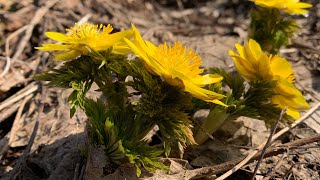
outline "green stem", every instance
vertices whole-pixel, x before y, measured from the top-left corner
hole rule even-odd
[[[124,95],[126,92],[125,86],[118,83],[117,82],[113,83],[111,78],[106,68],[103,67],[97,70],[98,71],[95,75],[95,80],[94,80],[99,87],[102,92],[106,98],[107,100],[108,106],[112,107],[113,106],[117,106],[121,108],[121,109],[125,108],[126,100],[126,96]]]
[[[208,116],[205,120],[201,127],[201,129],[199,129],[195,136],[195,141],[199,144],[201,144],[205,142],[209,137],[207,134],[213,134],[222,124],[226,119],[230,117],[230,115],[231,114],[227,113],[227,108],[222,109],[216,108],[210,112]]]
[[[145,130],[141,132],[138,136],[138,139],[142,139],[153,129],[156,124],[154,123],[151,124],[146,126]]]

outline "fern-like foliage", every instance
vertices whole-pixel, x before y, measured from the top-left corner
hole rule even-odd
[[[123,160],[124,156],[124,148],[122,145],[121,139],[119,135],[118,128],[114,124],[110,117],[108,116],[107,109],[103,102],[99,100],[95,101],[91,99],[84,99],[82,107],[88,117],[90,129],[90,134],[91,142],[100,148],[103,148],[107,157],[111,160],[112,163],[120,164]]]
[[[273,89],[274,89],[276,85],[276,81],[266,81],[258,80],[258,81],[250,83],[250,87],[246,92],[244,95],[244,99],[242,103],[246,106],[241,110],[241,115],[251,117],[258,119],[264,120],[268,126],[272,125],[278,118],[281,111],[281,109],[275,105],[271,103],[272,96],[276,95]],[[290,119],[288,115],[284,115],[283,120],[285,120]]]
[[[240,99],[242,96],[244,92],[245,87],[244,83],[244,79],[237,73],[230,73],[226,72],[226,70],[222,68],[211,68],[208,70],[212,73],[221,75],[223,78],[222,82],[223,84],[228,86],[230,88],[227,90],[231,92],[234,99]]]
[[[73,90],[69,97],[69,102],[71,106],[70,115],[72,116],[79,107],[85,112],[88,118],[89,132],[90,142],[98,148],[103,149],[106,155],[113,164],[118,165],[124,162],[131,162],[136,168],[138,177],[141,173],[141,166],[149,171],[153,171],[157,169],[168,170],[166,166],[159,162],[160,157],[163,155],[164,151],[150,146],[145,142],[141,140],[155,124],[155,121],[149,113],[142,113],[136,111],[137,107],[130,104],[128,100],[129,95],[126,88],[127,84],[125,80],[127,76],[132,75],[140,76],[136,79],[141,79],[141,87],[145,87],[145,82],[151,83],[146,88],[153,87],[157,88],[161,82],[160,78],[152,76],[146,71],[140,71],[144,68],[142,64],[138,66],[132,66],[130,62],[123,56],[107,54],[105,56],[97,53],[96,57],[106,57],[104,61],[105,65],[101,65],[101,63],[93,61],[90,57],[83,56],[79,59],[67,62],[57,69],[52,69],[36,76],[34,79],[48,81],[47,85],[51,87],[72,88]],[[106,98],[107,105],[100,100],[95,101],[86,97],[87,93],[91,87],[93,82],[97,84],[100,90]],[[146,77],[147,75],[149,79],[138,78],[140,77]],[[142,92],[149,92],[147,88]],[[145,73],[142,76],[141,72]],[[163,106],[160,103],[159,107]]]
[[[69,96],[68,100],[70,105],[70,118],[72,118],[78,108],[78,107],[82,107],[84,103],[83,100],[85,97],[87,92],[88,92],[92,85],[93,81],[91,80],[88,81],[73,82],[72,81],[71,86],[73,90],[73,91]]]
[[[69,98],[69,102],[71,106],[70,111],[70,118],[74,115],[79,105],[83,104],[83,102],[80,102],[85,96],[91,87],[94,79],[94,73],[96,68],[96,64],[90,60],[90,58],[86,56],[83,56],[78,59],[64,63],[62,66],[56,69],[50,69],[49,71],[38,74],[34,76],[35,81],[36,80],[48,81],[47,82],[46,86],[50,87],[71,88],[75,90],[70,94]]]
[[[125,109],[128,111],[123,111],[119,108],[113,107],[110,109],[105,106],[103,102],[99,100],[95,101],[88,99],[86,99],[83,107],[89,119],[92,135],[93,142],[99,142],[96,144],[104,149],[107,157],[114,163],[119,164],[124,161],[124,157],[127,157],[128,161],[136,167],[137,176],[140,176],[142,167],[153,173],[156,169],[167,170],[169,169],[159,161],[163,151],[150,146],[145,142],[137,138],[142,130],[143,126],[137,121],[134,112],[130,107]]]
[[[49,87],[72,88],[72,83],[85,82],[93,79],[93,75],[92,72],[94,72],[95,66],[95,64],[91,61],[89,57],[85,56],[83,56],[78,59],[64,63],[62,66],[56,69],[50,69],[49,71],[38,74],[34,76],[34,80],[45,81],[49,82],[46,85]]]
[[[177,148],[182,155],[184,148],[188,145],[195,144],[195,143],[191,129],[192,127],[189,115],[186,112],[192,108],[192,96],[175,87],[170,86],[159,77],[151,75],[143,66],[142,61],[130,61],[130,71],[133,77],[133,81],[130,85],[135,89],[140,92],[141,97],[134,108],[137,112],[142,114],[150,119],[151,123],[158,125],[161,133],[166,155],[168,156],[172,148]]]

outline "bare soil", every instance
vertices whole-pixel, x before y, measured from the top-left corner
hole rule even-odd
[[[215,66],[223,67],[228,71],[234,71],[231,59],[228,55],[228,50],[234,49],[234,44],[243,42],[247,37],[247,29],[249,22],[249,13],[254,4],[244,0],[200,0],[196,1],[186,0],[74,0],[65,1],[49,0],[29,0],[13,1],[0,0],[0,75],[0,112],[0,179],[83,179],[86,166],[87,158],[86,153],[87,141],[85,129],[86,123],[86,118],[82,112],[78,111],[73,118],[69,119],[69,107],[67,98],[70,91],[57,88],[48,88],[43,86],[43,82],[37,82],[32,79],[33,75],[60,64],[53,61],[48,53],[38,51],[33,48],[49,41],[43,34],[48,31],[65,32],[66,28],[73,26],[75,22],[81,22],[86,21],[97,24],[112,24],[116,31],[130,28],[131,23],[135,24],[145,38],[155,43],[180,41],[185,45],[194,49],[203,59],[203,67]],[[226,122],[214,136],[216,139],[207,141],[204,145],[190,148],[185,155],[185,160],[173,159],[162,159],[170,166],[171,170],[169,174],[158,172],[152,174],[144,173],[142,179],[188,179],[195,176],[194,171],[203,167],[212,166],[236,159],[245,157],[249,152],[269,137],[269,130],[262,121],[240,117],[236,122]],[[281,54],[289,60],[296,71],[296,85],[303,93],[312,107],[320,101],[320,4],[318,0],[305,0],[313,4],[308,17],[298,16],[294,17],[302,27],[300,32],[290,45],[280,50]],[[255,179],[320,179],[320,141],[287,150],[281,154],[264,158]],[[320,111],[318,110],[301,124],[279,138],[274,145],[279,145],[314,135],[320,133]],[[133,179],[134,169],[125,164],[105,179]],[[232,175],[229,179],[250,179],[256,163],[251,162]],[[90,96],[98,98],[102,95],[95,91],[98,87],[93,87]],[[197,176],[203,179],[214,179],[216,176]],[[206,112],[199,113],[198,118],[205,116]],[[285,126],[281,125],[279,130]]]

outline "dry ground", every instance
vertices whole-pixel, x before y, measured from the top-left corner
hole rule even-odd
[[[185,0],[61,0],[20,0],[0,0],[0,134],[0,178],[6,178],[15,176],[16,179],[78,179],[83,177],[86,162],[85,151],[85,116],[80,111],[70,120],[67,99],[69,91],[54,88],[48,89],[40,82],[36,82],[32,79],[33,75],[59,64],[50,59],[50,55],[33,48],[49,41],[43,34],[47,31],[65,32],[65,28],[72,26],[75,22],[110,23],[118,30],[130,28],[130,24],[134,23],[142,33],[144,37],[155,43],[166,41],[170,43],[179,40],[184,44],[195,49],[202,57],[204,66],[216,66],[223,67],[230,71],[234,70],[231,60],[227,53],[229,49],[233,49],[236,42],[241,43],[245,40],[249,20],[248,16],[252,3],[242,0],[200,0],[196,1]],[[171,177],[159,174],[143,176],[152,179],[180,179],[188,177],[180,174],[186,168],[192,169],[219,164],[231,160],[243,157],[254,147],[259,146],[268,136],[269,132],[262,121],[240,118],[237,123],[225,124],[215,135],[216,140],[211,140],[202,146],[189,149],[185,157],[187,161],[171,161]],[[311,106],[320,102],[320,4],[317,0],[307,0],[314,5],[308,17],[295,17],[303,29],[290,46],[281,49],[281,55],[289,59],[296,71],[297,81],[296,85],[304,94]],[[279,155],[269,157],[264,159],[258,172],[257,179],[265,177],[281,179],[320,179],[320,142],[315,142],[298,148],[290,149]],[[316,111],[306,121],[279,138],[276,144],[285,143],[299,139],[307,138],[320,132],[320,111]],[[255,163],[250,163],[233,175],[229,179],[248,179],[254,168]],[[130,173],[123,167],[109,178],[122,178]],[[99,93],[93,91],[90,96],[100,97]]]

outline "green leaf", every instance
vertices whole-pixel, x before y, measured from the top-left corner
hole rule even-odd
[[[34,76],[34,80],[48,81],[47,86],[51,87],[72,88],[72,83],[76,83],[88,81],[93,79],[92,72],[94,72],[95,67],[95,63],[88,57],[87,56],[83,56],[80,58],[72,61],[66,62],[63,65],[57,69],[50,69],[50,70]]]

